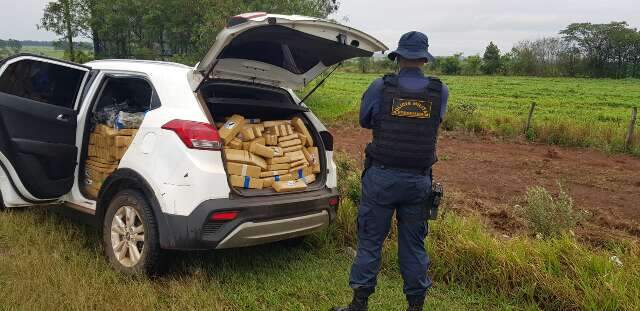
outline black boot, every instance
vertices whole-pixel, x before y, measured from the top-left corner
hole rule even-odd
[[[407,296],[408,306],[407,311],[423,311],[423,308],[426,296]]]
[[[345,307],[335,307],[331,310],[336,311],[368,311],[368,299],[371,294],[370,290],[354,290],[353,298],[351,303]]]

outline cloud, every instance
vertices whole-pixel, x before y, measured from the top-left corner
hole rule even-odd
[[[527,1],[487,0],[482,1],[464,0],[431,1],[417,0],[375,1],[367,0],[343,0],[340,9],[334,17],[339,20],[343,17],[348,17],[347,24],[376,36],[393,49],[397,44],[397,40],[403,33],[413,30],[423,31],[429,35],[432,52],[437,55],[448,55],[458,52],[463,52],[467,55],[482,53],[489,41],[495,41],[502,50],[509,50],[518,40],[535,39],[547,36],[556,36],[558,32],[570,23],[588,21],[599,23],[624,20],[635,26],[640,25],[640,16],[634,8],[634,0],[612,0],[608,1],[584,0],[549,0]]]

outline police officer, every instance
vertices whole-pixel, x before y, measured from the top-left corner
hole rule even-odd
[[[366,158],[362,181],[362,195],[358,215],[358,250],[351,269],[350,286],[354,291],[353,300],[347,307],[333,309],[340,311],[350,311],[367,310],[369,296],[374,292],[381,261],[381,249],[390,229],[392,218],[395,212],[398,225],[398,258],[409,310],[422,310],[428,289],[432,284],[427,272],[429,261],[424,245],[427,230],[425,202],[432,188],[431,167],[437,161],[436,148],[438,130],[445,114],[448,97],[448,88],[437,78],[425,77],[421,69],[425,63],[435,59],[428,51],[428,36],[416,31],[404,34],[399,41],[398,49],[388,55],[391,60],[396,60],[399,66],[399,73],[385,76],[373,82],[363,96],[361,104],[360,125],[373,130],[373,141],[366,147]]]

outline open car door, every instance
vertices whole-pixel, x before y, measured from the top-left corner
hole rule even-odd
[[[257,83],[292,89],[301,89],[329,67],[345,60],[357,57],[371,57],[373,53],[388,50],[384,44],[371,36],[360,31],[331,21],[305,16],[293,16],[259,13],[248,13],[231,18],[226,28],[219,33],[215,42],[203,59],[196,65],[191,78],[191,86],[195,92],[203,82],[209,79],[226,79]]]
[[[5,60],[0,66],[0,163],[2,168],[9,177],[15,190],[26,202],[33,203],[56,199],[70,191],[75,180],[74,175],[77,157],[76,137],[77,119],[77,112],[80,101],[80,95],[91,68],[80,65],[33,55],[21,54]]]

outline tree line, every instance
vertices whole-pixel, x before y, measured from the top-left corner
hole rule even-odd
[[[555,76],[609,78],[640,78],[640,32],[634,28],[630,28],[626,22],[612,22],[607,24],[575,23],[568,26],[560,32],[558,37],[549,37],[531,41],[527,40],[518,42],[509,52],[502,53],[496,43],[490,42],[482,55],[473,55],[465,57],[460,53],[445,57],[437,57],[435,63],[427,64],[427,70],[437,73],[453,75],[469,75],[492,74],[535,76]],[[350,64],[361,72],[394,70],[395,64],[385,59],[378,60],[360,59]]]
[[[58,0],[47,4],[39,27],[54,32],[62,37],[67,46],[71,61],[76,58],[73,41],[79,37],[87,38],[93,41],[95,58],[128,58],[161,59],[193,64],[203,56],[214,41],[217,34],[226,24],[228,17],[247,12],[264,11],[272,13],[292,14],[325,17],[339,7],[335,0],[158,0]]]

